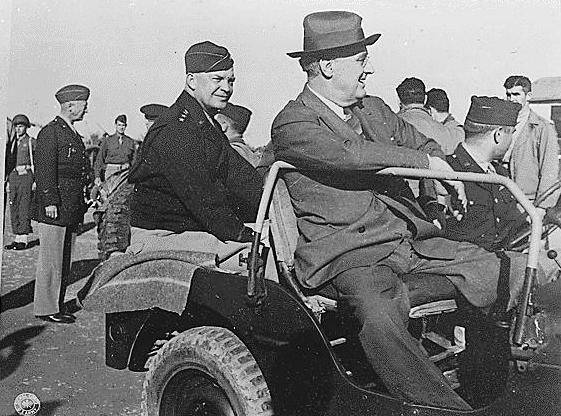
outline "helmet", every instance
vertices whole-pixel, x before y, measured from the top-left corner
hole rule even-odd
[[[22,124],[29,128],[30,126],[31,128],[31,124],[27,116],[23,114],[17,114],[12,120],[12,125],[17,126],[15,125]]]

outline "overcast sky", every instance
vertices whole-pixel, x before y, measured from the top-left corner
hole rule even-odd
[[[502,82],[510,74],[524,74],[533,79],[561,74],[561,0],[503,1],[433,0],[324,1],[236,0],[12,0],[12,8],[7,113],[11,115],[22,112],[38,123],[47,123],[59,110],[53,93],[65,84],[76,83],[87,85],[91,90],[89,113],[85,118],[91,126],[98,124],[110,133],[114,132],[113,119],[122,112],[129,116],[128,133],[135,138],[143,133],[144,124],[138,107],[149,102],[172,104],[184,86],[183,52],[193,43],[207,39],[228,47],[235,60],[236,83],[232,102],[249,107],[255,112],[247,134],[251,145],[265,144],[269,139],[270,124],[276,113],[301,90],[305,79],[297,61],[288,57],[285,52],[302,50],[302,18],[314,10],[350,10],[362,15],[365,34],[382,33],[382,38],[368,50],[376,72],[369,79],[367,86],[370,94],[380,96],[397,111],[396,87],[405,77],[414,76],[423,79],[428,88],[439,87],[449,91],[452,113],[463,122],[471,94],[503,96]]]

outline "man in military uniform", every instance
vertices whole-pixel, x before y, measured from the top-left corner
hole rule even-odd
[[[252,240],[252,230],[244,225],[244,221],[254,221],[260,198],[262,181],[252,166],[230,146],[218,123],[213,118],[218,110],[224,109],[233,91],[234,75],[233,60],[227,49],[207,41],[190,46],[185,55],[186,82],[185,88],[174,104],[160,115],[148,132],[128,180],[135,185],[131,206],[131,244],[127,251],[131,253],[162,249],[174,249],[212,252],[220,255],[237,250],[235,246]]]
[[[103,139],[95,161],[94,169],[95,179],[95,184],[99,186],[101,184],[102,178],[107,179],[113,174],[130,167],[137,147],[135,141],[124,133],[128,124],[126,115],[122,114],[115,119],[115,133]]]
[[[251,119],[252,111],[242,106],[228,103],[225,108],[215,115],[215,119],[221,126],[224,133],[228,139],[231,146],[255,168],[259,165],[260,158],[246,143],[243,136]]]
[[[447,160],[454,170],[464,172],[497,174],[508,177],[508,171],[497,162],[501,161],[511,142],[517,115],[521,106],[495,97],[479,97],[473,96],[464,126],[466,137],[465,143],[460,144]],[[504,242],[516,232],[518,227],[527,225],[526,220],[522,223],[515,221],[521,217],[516,201],[508,189],[500,185],[474,182],[465,182],[465,188],[468,199],[468,210],[460,222],[453,218],[447,219],[446,237],[458,241],[469,241],[491,251],[502,248]]]
[[[18,114],[12,119],[12,124],[15,134],[9,142],[6,154],[6,172],[8,181],[9,193],[9,200],[12,231],[16,236],[13,242],[5,246],[6,249],[23,250],[32,247],[28,240],[28,236],[32,233],[30,212],[32,200],[32,190],[34,182],[34,154],[36,141],[27,134],[27,130],[30,126],[30,122],[27,116],[23,114]]]
[[[87,208],[84,198],[84,189],[90,180],[91,168],[82,138],[75,128],[74,123],[83,119],[87,109],[87,102],[90,92],[87,87],[80,85],[69,85],[60,89],[55,96],[61,107],[60,114],[39,132],[37,142],[36,167],[36,177],[38,200],[37,219],[41,243],[36,272],[34,303],[34,315],[44,320],[57,323],[72,323],[76,320],[73,315],[66,313],[62,308],[65,292],[64,281],[70,273],[72,247],[74,243],[76,227],[82,222]]]
[[[160,115],[160,114],[169,107],[161,104],[153,104],[148,104],[144,105],[140,108],[140,112],[144,115],[145,121],[145,125],[147,130],[152,126],[155,121]]]
[[[400,110],[397,115],[414,126],[418,130],[426,136],[436,141],[441,147],[445,154],[451,154],[455,148],[464,139],[464,133],[460,125],[444,124],[434,119],[431,114],[429,109],[424,106],[426,93],[423,81],[417,78],[411,77],[404,80],[396,89],[400,102]]]

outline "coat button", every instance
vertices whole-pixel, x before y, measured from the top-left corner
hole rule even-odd
[[[364,226],[360,226],[358,229],[359,234],[360,233],[364,233],[365,232],[365,228]]]

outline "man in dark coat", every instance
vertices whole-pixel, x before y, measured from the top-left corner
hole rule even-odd
[[[64,280],[70,272],[72,247],[76,236],[76,228],[82,221],[87,208],[84,197],[84,190],[90,179],[91,167],[82,138],[74,127],[74,122],[82,120],[87,110],[87,102],[90,92],[88,88],[80,85],[69,85],[60,89],[55,96],[61,107],[60,114],[39,132],[37,140],[36,171],[37,194],[38,198],[37,218],[41,244],[36,272],[34,304],[34,314],[43,320],[59,323],[72,323],[76,320],[73,315],[66,313],[62,308],[65,293]]]
[[[409,306],[407,291],[399,275],[412,272],[433,273],[448,277],[471,303],[479,307],[489,307],[495,300],[500,263],[495,255],[469,243],[455,242],[439,237],[439,230],[424,219],[415,206],[400,203],[404,187],[385,176],[377,177],[375,171],[390,166],[452,170],[442,159],[443,155],[438,145],[425,137],[397,117],[381,99],[366,95],[365,80],[373,71],[368,61],[366,46],[375,42],[380,35],[364,36],[359,15],[347,12],[318,12],[304,18],[304,51],[288,54],[299,59],[309,78],[302,93],[282,110],[272,124],[272,139],[276,158],[290,163],[304,171],[286,173],[285,178],[298,221],[300,236],[295,254],[296,275],[304,286],[312,289],[330,283],[338,292],[340,304],[355,315],[361,324],[359,338],[371,365],[392,394],[401,399],[427,405],[459,409],[471,408],[451,387],[438,368],[425,357],[406,328]],[[511,293],[515,294],[523,278],[524,258],[516,257],[511,265]],[[453,182],[460,196],[464,196],[463,187]]]
[[[447,238],[459,241],[469,241],[491,251],[502,248],[505,242],[528,224],[522,216],[522,222],[518,221],[521,217],[516,200],[509,190],[502,185],[472,182],[466,182],[465,187],[468,203],[468,211],[460,222],[452,218],[447,221],[446,234]],[[512,133],[517,120],[512,120],[511,125],[499,125],[495,123],[506,123],[505,119],[499,118],[502,107],[510,105],[517,105],[494,97],[478,97],[474,96],[464,126],[466,137],[465,143],[459,144],[452,155],[447,156],[447,160],[454,170],[464,172],[497,174],[508,177],[508,171],[499,163],[510,146],[512,139]],[[478,116],[479,108],[484,105],[493,108],[497,113],[494,118],[488,118],[482,121]],[[481,122],[474,122],[474,118]]]
[[[225,107],[233,91],[234,76],[233,61],[227,49],[207,41],[190,46],[185,55],[186,75],[186,87],[174,104],[163,112],[149,129],[128,180],[135,185],[131,206],[131,243],[127,252],[137,253],[149,250],[172,249],[214,252],[221,256],[252,240],[252,230],[244,225],[244,221],[254,221],[261,194],[262,180],[253,167],[230,146],[218,123],[213,118],[217,110]]]
[[[15,133],[9,142],[6,151],[6,164],[5,168],[9,189],[9,200],[12,231],[16,236],[13,242],[5,246],[6,249],[19,250],[23,250],[33,246],[28,240],[28,236],[32,233],[31,218],[32,191],[34,182],[34,157],[36,141],[27,134],[27,130],[31,125],[27,116],[23,114],[17,114],[12,121],[12,125]]]

